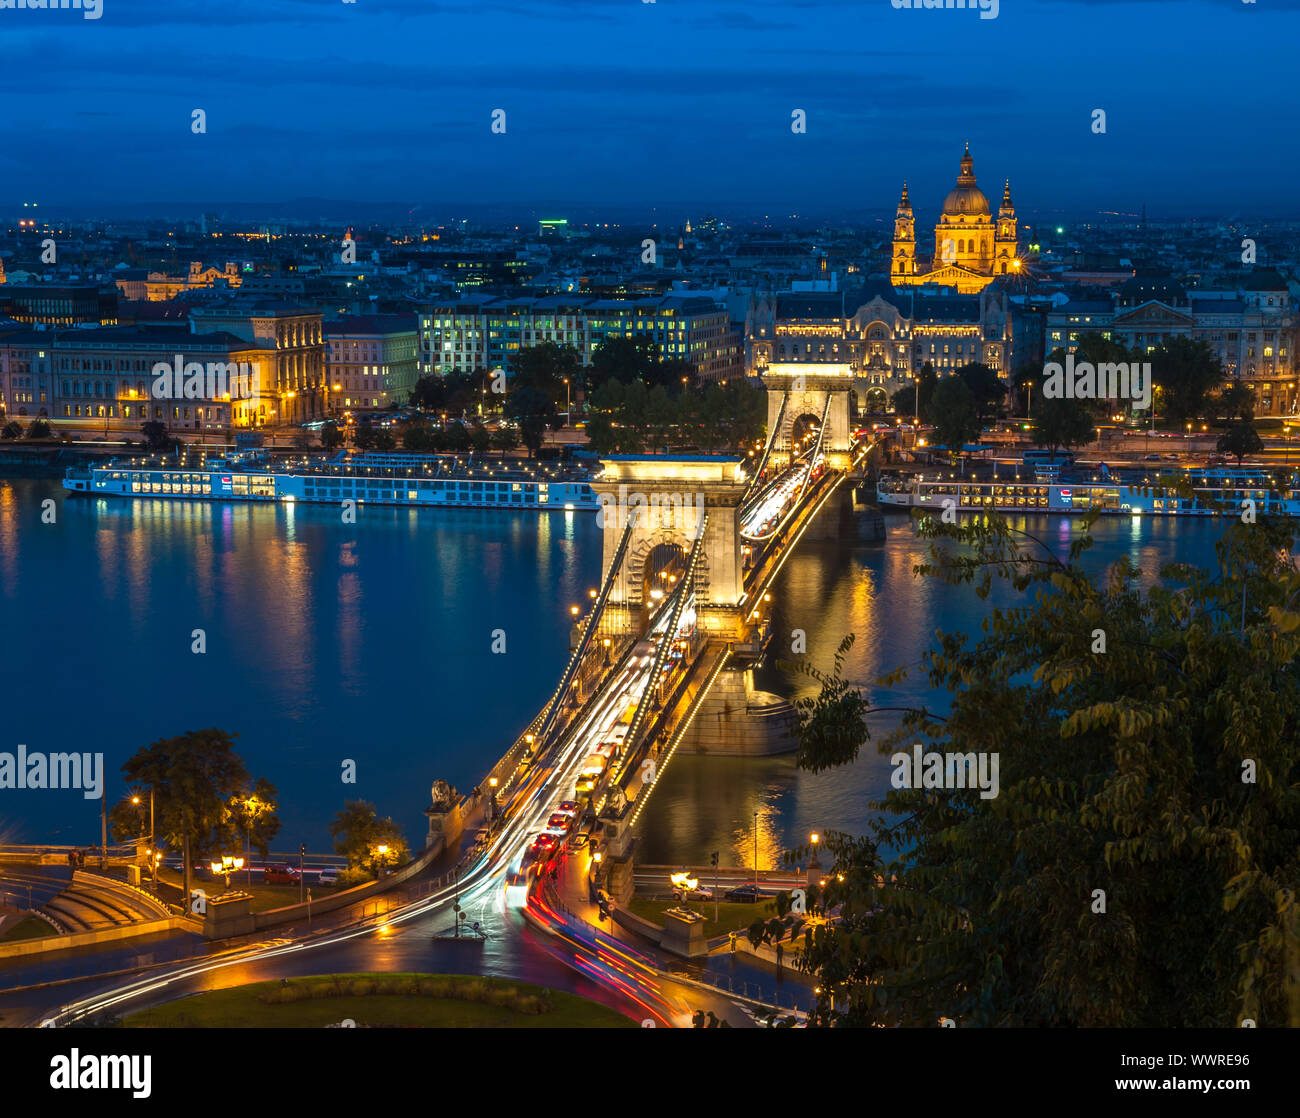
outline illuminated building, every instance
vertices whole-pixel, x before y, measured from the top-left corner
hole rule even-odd
[[[335,408],[386,408],[391,403],[406,403],[418,378],[419,371],[416,318],[412,315],[365,315],[324,322],[326,370]]]
[[[419,316],[423,372],[436,374],[465,373],[503,368],[509,371],[513,357],[521,349],[548,342],[577,349],[582,367],[589,367],[594,351],[609,338],[647,336],[655,342],[663,359],[690,361],[701,380],[719,380],[741,374],[740,338],[731,330],[728,312],[709,297],[680,295],[656,296],[639,299],[607,299],[584,295],[557,295],[538,298],[518,298],[469,295],[432,305]]]
[[[223,304],[205,306],[191,311],[190,320],[196,332],[226,331],[248,342],[266,342],[274,351],[274,373],[271,384],[263,389],[264,395],[276,397],[267,408],[267,425],[299,423],[327,415],[329,387],[324,374],[324,339],[321,313],[289,302],[246,300],[237,298]]]
[[[894,287],[934,285],[956,289],[959,294],[978,294],[998,275],[1010,275],[1018,271],[1016,220],[1008,182],[995,220],[989,202],[977,186],[968,145],[961,161],[957,183],[944,202],[939,222],[935,227],[934,251],[927,268],[918,257],[914,215],[905,183],[896,216],[890,274]]]

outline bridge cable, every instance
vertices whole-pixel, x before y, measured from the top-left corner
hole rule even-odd
[[[744,507],[755,494],[756,489],[776,441],[777,433],[782,429],[782,423],[790,397],[788,388],[783,395],[781,405],[775,422],[768,436],[765,448],[754,475],[741,501],[742,519]]]
[[[539,753],[553,724],[555,716],[562,705],[561,700],[566,693],[586,651],[600,619],[616,579],[620,575],[623,559],[627,551],[638,509],[628,510],[627,520],[623,532],[598,596],[586,620],[579,643],[573,652],[557,689],[547,706],[539,729],[536,734],[536,747]]]
[[[828,392],[826,402],[819,427],[817,440],[808,459],[808,465],[804,475],[796,505],[801,501],[807,490],[817,460],[820,455],[825,433],[828,415],[832,400],[832,393]]]
[[[618,770],[614,775],[614,781],[622,776],[628,760],[632,757],[636,739],[646,719],[671,649],[676,640],[677,629],[686,601],[694,594],[694,576],[703,549],[708,513],[705,513],[698,526],[697,533],[666,630],[660,641],[648,679],[624,742],[623,757]]]

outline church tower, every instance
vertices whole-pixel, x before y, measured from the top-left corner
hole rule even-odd
[[[907,186],[905,181],[896,215],[891,266],[891,281],[897,287],[901,278],[915,276],[915,234],[913,213],[908,194]]]
[[[1015,212],[1007,179],[997,220],[995,242],[995,275],[1011,274],[1019,270],[1016,224]]]

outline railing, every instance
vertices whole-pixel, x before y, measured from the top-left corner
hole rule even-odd
[[[738,513],[738,519],[743,520],[749,510],[750,503],[757,495],[760,478],[766,466],[776,439],[777,434],[780,430],[789,399],[789,391],[783,394],[781,405],[775,422],[768,436],[767,443],[754,475],[742,500],[740,509]]]
[[[566,697],[573,676],[581,663],[621,568],[624,556],[631,538],[637,511],[626,510],[627,522],[596,601],[589,612],[578,646],[573,650],[556,692],[546,710],[537,738],[539,748],[543,745],[557,713]]]
[[[656,656],[626,737],[624,757],[610,782],[623,782],[631,769],[628,763],[637,752],[637,740],[644,726],[655,697],[670,651],[676,640],[676,632],[687,597],[694,593],[694,576],[703,547],[708,519],[707,511],[697,526],[696,536],[676,596],[676,600],[656,652]]]

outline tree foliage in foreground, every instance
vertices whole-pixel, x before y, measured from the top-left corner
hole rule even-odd
[[[832,861],[824,903],[843,906],[840,924],[818,929],[803,967],[819,976],[819,1023],[933,1026],[944,1016],[963,1026],[1230,1027],[1249,1017],[1261,1026],[1300,1026],[1300,690],[1300,573],[1291,555],[1294,521],[1233,522],[1217,546],[1218,572],[1174,562],[1145,591],[1126,557],[1095,584],[1076,564],[1088,533],[1062,559],[997,518],[952,525],[922,519],[932,556],[917,572],[988,595],[994,579],[1004,580],[1023,595],[1014,607],[993,609],[980,634],[936,633],[937,645],[923,659],[930,684],[951,701],[946,714],[912,708],[878,747],[885,754],[920,741],[936,751],[1000,754],[1000,794],[981,800],[978,790],[892,789],[875,806],[885,813],[872,839],[828,834],[821,849]],[[822,692],[801,704],[800,766],[814,771],[852,761],[868,739],[865,699],[839,677],[846,641],[833,674],[821,674]],[[877,682],[887,689],[908,673],[905,667]]]

